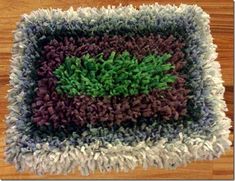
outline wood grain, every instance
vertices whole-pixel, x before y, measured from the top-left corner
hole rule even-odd
[[[185,167],[179,168],[175,170],[165,170],[153,168],[146,170],[139,168],[136,169],[127,173],[116,173],[112,172],[103,174],[103,173],[96,172],[87,177],[82,177],[78,172],[67,175],[59,175],[55,176],[51,175],[39,176],[26,172],[22,173],[17,173],[14,166],[5,163],[3,159],[4,153],[5,142],[4,142],[6,126],[3,121],[0,124],[0,179],[53,179],[99,179],[151,179],[233,179],[233,147],[217,160],[211,161],[199,161],[192,163]],[[12,32],[16,27],[16,22],[18,22],[22,14],[30,12],[39,8],[61,8],[65,10],[72,6],[75,8],[89,6],[94,7],[98,7],[110,5],[119,5],[120,2],[123,5],[133,4],[134,6],[138,6],[142,4],[150,4],[156,2],[153,0],[104,0],[100,1],[88,0],[74,0],[70,1],[62,0],[54,1],[56,0],[36,0],[32,1],[20,0],[16,1],[12,0],[0,0],[0,82],[0,118],[2,121],[7,113],[7,103],[6,96],[8,88],[9,74],[9,66],[11,55],[11,50],[13,38]],[[224,83],[226,88],[225,99],[227,103],[229,111],[226,114],[233,120],[233,3],[231,0],[227,1],[207,0],[157,0],[161,4],[166,4],[168,3],[177,5],[181,3],[192,4],[197,4],[203,8],[211,17],[211,28],[214,41],[218,46],[217,50],[219,54],[218,60],[221,64]],[[233,135],[231,134],[230,139],[233,140]]]

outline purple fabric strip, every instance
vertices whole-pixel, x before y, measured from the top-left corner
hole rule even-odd
[[[42,52],[43,59],[39,62],[37,73],[39,79],[37,83],[38,87],[36,91],[36,96],[32,104],[33,114],[33,121],[38,125],[47,125],[51,124],[55,127],[66,125],[73,122],[80,126],[89,123],[94,123],[98,121],[108,121],[111,123],[119,123],[125,121],[136,121],[137,118],[142,117],[147,118],[161,116],[164,120],[177,119],[186,114],[187,95],[189,91],[185,86],[185,78],[180,72],[185,65],[183,49],[184,45],[180,40],[176,40],[172,35],[167,38],[153,35],[140,37],[117,36],[109,36],[105,35],[102,37],[78,38],[77,39],[65,37],[60,41],[55,39],[45,46]],[[169,90],[153,90],[148,94],[141,94],[127,97],[115,96],[110,98],[104,97],[93,98],[85,95],[77,96],[70,98],[66,95],[58,94],[55,89],[57,81],[56,77],[53,75],[53,71],[63,62],[66,56],[75,56],[79,57],[88,53],[93,56],[103,52],[104,57],[108,57],[112,51],[120,53],[126,50],[135,56],[140,60],[149,53],[160,55],[164,53],[170,53],[172,56],[169,61],[176,68],[169,72],[177,76],[177,81],[173,84]]]

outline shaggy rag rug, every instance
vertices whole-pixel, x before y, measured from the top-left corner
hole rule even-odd
[[[10,78],[10,88],[8,96],[9,104],[9,114],[6,119],[8,127],[6,135],[6,160],[10,163],[14,164],[19,171],[29,170],[39,174],[66,174],[79,169],[84,176],[97,170],[103,172],[112,170],[119,171],[127,171],[141,164],[145,169],[151,166],[167,169],[185,165],[194,160],[211,160],[217,158],[230,147],[229,135],[230,121],[225,115],[226,107],[224,100],[224,88],[216,51],[210,31],[209,22],[209,15],[196,5],[183,5],[178,6],[153,4],[141,6],[137,9],[130,5],[126,6],[99,8],[80,8],[76,10],[42,9],[34,11],[28,15],[23,15],[14,34]]]

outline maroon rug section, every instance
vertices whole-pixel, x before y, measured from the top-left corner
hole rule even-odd
[[[52,125],[55,127],[62,127],[72,122],[79,126],[89,123],[95,123],[99,121],[107,121],[118,124],[124,121],[136,121],[137,118],[143,117],[145,118],[161,116],[163,119],[168,120],[172,119],[176,120],[187,113],[186,105],[187,103],[187,97],[189,90],[186,89],[184,76],[178,72],[185,66],[184,55],[181,49],[185,46],[181,41],[176,39],[172,35],[167,38],[153,35],[140,37],[120,36],[111,36],[105,35],[102,37],[78,38],[77,39],[65,37],[61,40],[52,40],[48,45],[44,46],[42,53],[43,59],[39,61],[37,71],[38,79],[36,92],[36,96],[32,104],[33,116],[33,121],[38,125]],[[57,93],[55,89],[57,81],[56,77],[53,75],[53,71],[63,62],[66,56],[75,56],[80,57],[88,53],[93,56],[103,52],[105,59],[109,56],[112,51],[119,53],[127,51],[136,56],[140,60],[145,56],[151,54],[161,55],[169,52],[172,56],[168,62],[175,66],[175,69],[168,72],[177,76],[177,81],[167,90],[153,90],[148,94],[140,94],[126,97],[116,96],[110,98],[106,97],[100,97],[94,98],[86,95],[76,96],[72,98],[64,94]]]

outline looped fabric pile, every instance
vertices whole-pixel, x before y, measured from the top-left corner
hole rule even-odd
[[[155,4],[141,6],[137,9],[132,6],[125,6],[101,8],[80,8],[76,10],[71,9],[64,11],[57,9],[39,9],[28,15],[23,15],[14,35],[10,80],[11,88],[8,95],[9,105],[9,114],[6,119],[8,126],[6,140],[6,160],[10,163],[15,164],[18,171],[30,170],[38,174],[65,174],[79,169],[84,176],[97,170],[102,172],[114,170],[119,171],[126,171],[134,168],[139,165],[145,168],[152,166],[169,169],[184,165],[194,160],[209,160],[217,158],[230,147],[229,135],[230,121],[225,115],[226,105],[223,99],[224,89],[220,71],[220,65],[215,59],[217,58],[216,47],[213,43],[209,25],[209,16],[199,7],[195,5],[184,5],[176,6]]]

